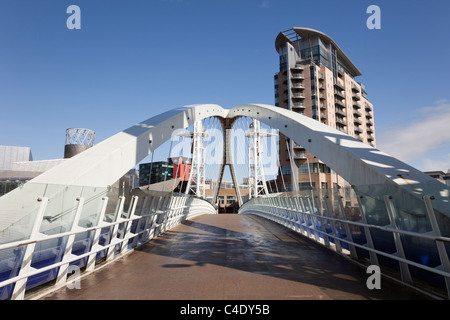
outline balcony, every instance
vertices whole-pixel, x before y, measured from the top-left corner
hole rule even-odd
[[[301,64],[296,64],[295,66],[291,67],[291,70],[304,70],[304,66]]]
[[[342,116],[346,117],[347,115],[347,114],[343,109],[336,107],[335,109],[335,113]]]
[[[352,82],[351,88],[354,93],[359,93],[360,91],[359,87],[357,86],[353,83]]]
[[[362,117],[362,113],[355,109],[353,109],[353,114],[357,116],[358,117]]]
[[[355,124],[362,125],[362,121],[357,118],[354,118],[353,121]]]
[[[353,101],[353,107],[357,109],[363,108],[362,107],[362,105],[358,102],[354,100]]]
[[[293,85],[292,83],[292,88],[295,89],[305,89],[305,86],[303,84],[299,83],[294,83]]]
[[[345,88],[343,85],[343,83],[339,80],[335,80],[337,81],[334,83],[334,86],[342,90],[346,89]]]
[[[326,95],[322,93],[320,93],[319,96],[320,100],[325,100],[326,99]]]
[[[304,79],[304,76],[302,74],[298,73],[293,73],[292,75],[291,73],[291,78],[296,79]]]
[[[353,93],[352,96],[353,99],[359,101],[361,99],[358,92],[358,94]]]
[[[339,124],[344,125],[342,126],[347,126],[348,124],[345,120],[337,117],[336,119],[336,123]]]
[[[294,151],[293,154],[293,158],[296,160],[305,160],[307,159],[307,155],[306,151]]]
[[[292,105],[292,109],[305,109],[306,107],[307,106],[303,103],[293,103]]]
[[[292,93],[292,98],[297,99],[304,99],[305,97],[306,96],[302,93]]]
[[[358,134],[362,133],[363,132],[361,128],[359,127],[354,127],[354,132]]]
[[[335,98],[335,104],[345,107],[346,107],[345,103],[341,100]]]
[[[325,103],[320,103],[320,109],[326,109],[327,107]]]
[[[345,99],[345,95],[340,91],[338,90],[334,90],[334,94],[344,99]]]

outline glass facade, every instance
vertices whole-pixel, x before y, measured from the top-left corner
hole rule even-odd
[[[139,164],[139,186],[143,186],[159,182],[161,182],[173,179],[174,175],[174,164],[167,162],[155,162],[151,163]]]
[[[331,173],[331,169],[327,166],[325,164],[319,163],[310,163],[309,165],[306,163],[302,164],[301,164],[298,166],[299,174],[316,173]]]
[[[301,56],[304,58],[310,58],[312,55],[312,58],[317,64],[326,66],[331,69],[331,65],[329,59],[329,55],[327,49],[326,49],[319,45],[308,48],[301,50]]]

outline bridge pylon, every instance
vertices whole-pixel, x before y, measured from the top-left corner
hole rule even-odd
[[[276,135],[271,133],[261,131],[261,126],[259,120],[254,119],[252,123],[250,124],[249,129],[246,133],[246,137],[249,138],[249,146],[248,159],[249,175],[248,179],[249,187],[249,199],[258,197],[261,195],[265,195],[269,194],[263,169],[262,157],[263,151],[263,146],[261,138],[268,137]]]
[[[202,121],[196,121],[194,124],[194,128],[192,133],[189,135],[192,139],[192,159],[191,168],[189,173],[189,177],[187,185],[185,192],[187,194],[192,193],[201,198],[205,198],[205,165],[206,161],[205,156],[205,149],[203,141],[208,135],[205,131]]]

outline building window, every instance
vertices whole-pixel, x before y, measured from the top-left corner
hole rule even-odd
[[[315,182],[307,182],[303,183],[299,183],[299,190],[311,190],[315,189]]]
[[[291,166],[289,165],[284,165],[286,166],[282,166],[281,169],[282,175],[290,175],[291,173]]]
[[[219,205],[224,204],[224,196],[218,196],[218,203]]]
[[[300,174],[315,173],[331,173],[331,171],[329,167],[324,164],[317,163],[313,163],[309,164],[309,166],[305,163],[306,164],[301,164],[298,166],[299,172]]]
[[[232,204],[236,201],[235,196],[227,196],[227,198],[226,203],[228,204]]]

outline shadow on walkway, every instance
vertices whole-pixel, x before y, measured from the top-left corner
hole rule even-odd
[[[366,281],[369,276],[365,271],[337,254],[310,240],[286,228],[257,216],[229,214],[225,215],[203,215],[180,225],[153,240],[117,262],[85,278],[81,283],[81,289],[77,290],[64,288],[47,297],[47,299],[172,299],[196,300],[249,299],[279,300],[298,299],[357,300],[426,299],[426,297],[406,287],[382,278],[381,290],[369,290],[366,286]]]

